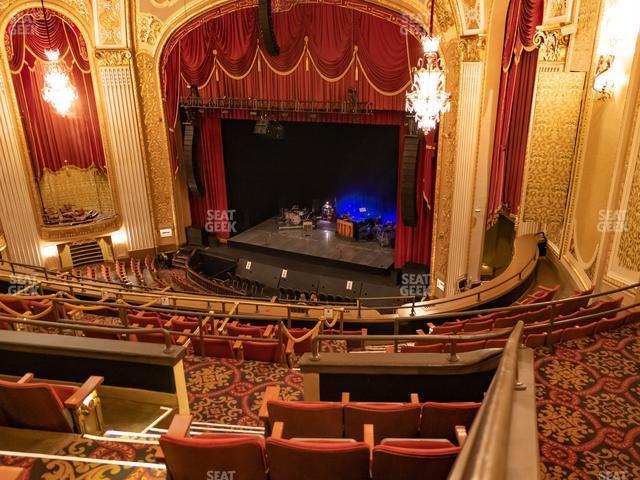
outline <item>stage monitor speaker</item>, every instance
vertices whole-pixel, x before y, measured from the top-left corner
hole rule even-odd
[[[195,226],[186,226],[186,232],[187,244],[190,246],[207,246],[208,242],[208,237],[206,231],[202,228]]]
[[[281,289],[286,289],[309,293],[317,293],[318,291],[319,278],[307,273],[282,269],[280,273],[280,281],[278,287]]]
[[[279,267],[263,264],[246,259],[239,259],[236,271],[236,276],[249,280],[256,281],[268,287],[277,288],[279,283],[282,269]]]
[[[418,135],[406,135],[404,138],[404,145],[402,158],[401,179],[401,210],[402,220],[405,226],[415,227],[418,223],[417,206],[417,178],[419,139]]]
[[[278,56],[280,53],[280,48],[278,44],[273,26],[272,9],[271,0],[259,0],[258,6],[259,22],[261,32],[264,45],[268,53],[273,56]]]
[[[198,147],[200,139],[200,130],[198,125],[194,122],[186,122],[182,124],[183,131],[182,156],[183,164],[186,172],[189,191],[201,197],[204,193],[204,189],[200,175],[199,159],[198,152]]]
[[[341,279],[335,278],[321,277],[318,292],[319,295],[338,297],[341,297],[345,299],[355,299],[360,297],[363,284],[362,281]]]

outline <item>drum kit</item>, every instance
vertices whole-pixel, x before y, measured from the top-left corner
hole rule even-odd
[[[312,212],[308,210],[295,205],[290,209],[283,209],[281,218],[281,222],[291,227],[295,227],[302,228],[304,221],[312,219]]]

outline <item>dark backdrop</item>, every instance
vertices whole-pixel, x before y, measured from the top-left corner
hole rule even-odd
[[[288,208],[295,204],[310,208],[314,199],[324,201],[337,199],[338,212],[361,216],[382,216],[384,220],[395,220],[399,126],[338,124],[334,123],[284,122],[285,140],[272,140],[252,133],[256,121],[222,120],[222,130],[229,209],[236,210],[239,232],[278,214],[281,208]]]

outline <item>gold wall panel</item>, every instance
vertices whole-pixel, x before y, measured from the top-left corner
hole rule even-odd
[[[571,70],[576,71],[587,72],[591,68],[593,51],[595,38],[597,31],[599,16],[600,16],[601,0],[581,0],[579,10],[577,17],[577,30],[574,41],[571,62]]]
[[[115,215],[115,209],[108,177],[106,173],[94,167],[83,169],[72,166],[67,166],[55,172],[46,169],[39,181],[40,192],[44,208],[61,208],[65,205],[70,205],[77,209],[96,210],[106,215]]]
[[[573,166],[576,140],[578,129],[585,78],[585,74],[580,72],[568,73],[540,72],[538,76],[533,120],[526,162],[526,179],[523,220],[527,222],[539,222],[545,225],[545,231],[550,241],[557,245],[561,242]]]
[[[640,272],[640,151],[638,157],[635,163],[635,170],[629,199],[626,206],[626,229],[621,236],[619,248],[617,254],[619,264],[627,269]]]

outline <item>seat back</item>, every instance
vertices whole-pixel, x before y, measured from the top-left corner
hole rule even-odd
[[[0,302],[7,307],[12,310],[21,314],[29,311],[27,304],[22,298],[15,297],[10,295],[0,295]],[[3,309],[0,309],[0,313],[4,315],[11,315]]]
[[[456,345],[456,352],[458,353],[469,352],[479,350],[485,348],[486,340],[480,340],[482,341],[468,342],[461,342]],[[451,349],[451,344],[447,344],[445,347],[445,352],[450,353]]]
[[[574,296],[566,301],[560,304],[556,304],[556,311],[557,315],[568,315],[581,309],[586,307],[590,301],[586,297],[592,294],[594,290],[594,287],[592,287],[586,291],[580,292],[574,292]]]
[[[353,403],[344,405],[344,438],[351,438],[360,441],[364,440],[364,424],[374,424],[374,438],[376,445],[386,438],[409,438],[418,437],[420,418],[420,406],[416,404],[363,404]]]
[[[587,337],[593,335],[597,322],[592,322],[592,323],[582,326],[567,328],[564,330],[561,338],[561,342],[564,342],[576,339]]]
[[[149,326],[155,328],[164,328],[164,321],[158,316],[137,315],[133,315],[129,314],[128,319],[130,325],[136,324],[141,327],[145,327]]]
[[[421,448],[418,444],[414,447],[406,446],[398,446],[386,444],[376,446],[373,451],[372,474],[373,480],[406,480],[427,478],[431,480],[446,480],[460,451],[460,447],[438,448]]]
[[[455,433],[455,426],[459,425],[463,426],[469,431],[481,404],[474,402],[442,403],[427,402],[422,405],[422,413],[420,429],[420,436],[423,438],[442,438],[450,440],[452,443],[457,441]]]
[[[205,479],[211,478],[211,472],[235,472],[234,478],[241,479],[267,480],[264,441],[261,437],[242,435],[219,434],[217,435],[202,435],[195,438],[187,438],[164,435],[159,440],[166,462],[167,468],[172,480],[182,480]]]
[[[305,340],[301,342],[294,344],[294,352],[298,355],[311,351],[312,340],[311,336]],[[292,328],[288,330],[292,337],[297,338],[295,339],[302,337],[310,331],[306,328]]]
[[[259,338],[263,336],[264,328],[260,327],[252,326],[241,325],[234,322],[226,325],[228,336],[250,336],[248,337]]]
[[[459,322],[459,323],[451,325],[445,325],[435,326],[430,333],[435,335],[439,334],[454,333],[458,332],[463,328],[464,324],[463,322]]]
[[[0,410],[7,425],[17,428],[52,431],[69,433],[73,433],[73,424],[61,400],[51,386],[45,383],[14,383],[0,380]]]
[[[198,338],[193,338],[192,344],[197,355],[221,358],[234,358],[233,345],[232,341],[223,339],[204,338],[204,345],[202,345],[202,340]]]
[[[409,345],[403,345],[399,348],[401,353],[442,353],[444,347],[444,343],[436,343],[428,345],[417,345],[413,346]]]
[[[537,348],[545,345],[547,336],[547,333],[536,333],[527,335],[524,342],[526,347],[533,348]]]
[[[369,448],[364,442],[338,442],[324,441],[308,442],[269,438],[266,446],[269,463],[270,480],[369,480]]]
[[[281,350],[279,342],[276,341],[272,342],[260,342],[242,341],[243,357],[244,360],[248,360],[264,362],[277,363],[281,361],[280,356]]]
[[[493,326],[493,324],[497,320],[491,319],[480,322],[467,322],[463,328],[462,332],[466,333],[469,332],[476,332],[488,329],[490,330]]]
[[[343,407],[341,403],[321,402],[292,402],[276,400],[270,400],[267,404],[271,429],[276,421],[284,422],[283,437],[284,439],[297,438],[343,438]]]

